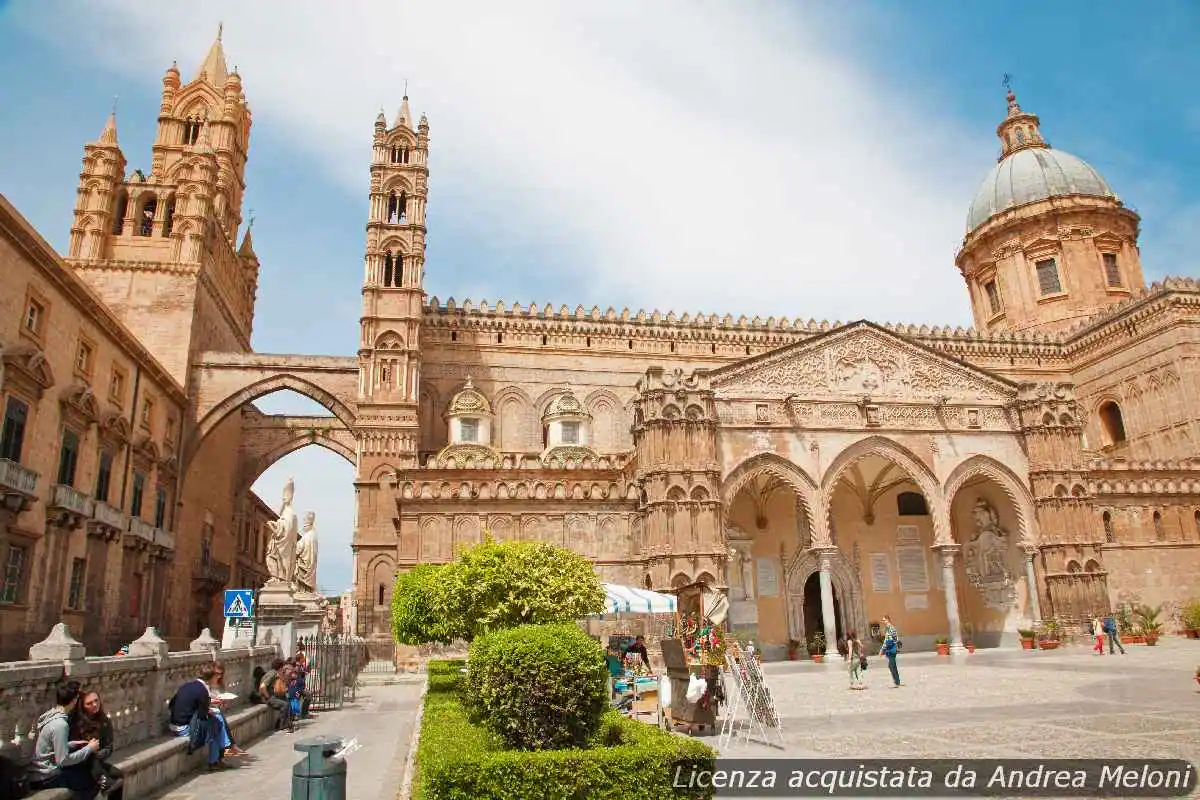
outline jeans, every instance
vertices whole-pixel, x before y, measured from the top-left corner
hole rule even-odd
[[[897,665],[897,655],[896,651],[886,652],[885,654],[890,672],[895,685],[899,686],[901,682]]]
[[[1109,649],[1109,654],[1114,654],[1114,644],[1124,654],[1124,648],[1119,636],[1119,633],[1114,631],[1107,634]]]
[[[850,664],[850,682],[852,686],[862,682],[861,669],[861,662],[859,658],[852,655],[849,660]]]
[[[206,742],[207,756],[207,764],[215,764],[220,761],[224,748],[222,744],[225,738],[224,733],[225,727],[223,722],[214,724],[215,720],[210,716],[210,727]],[[175,735],[182,738],[186,738],[191,734],[186,726],[181,730],[174,730],[175,726],[172,726]],[[216,732],[219,727],[220,732]]]
[[[91,763],[94,759],[90,758],[82,763],[66,767],[61,769],[49,779],[31,786],[35,791],[43,789],[56,788],[64,788],[72,791],[78,796],[86,798],[94,798],[98,792],[98,784],[91,771]]]

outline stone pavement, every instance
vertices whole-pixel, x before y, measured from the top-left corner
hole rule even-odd
[[[806,757],[1081,758],[1179,758],[1200,762],[1200,694],[1193,676],[1200,661],[1200,642],[1169,636],[1156,647],[1126,645],[1128,655],[1096,656],[1082,645],[1051,651],[981,650],[958,661],[925,653],[899,656],[902,687],[893,689],[884,658],[871,657],[864,691],[848,690],[848,676],[840,659],[835,666],[799,662],[767,663],[763,670],[782,719],[784,748],[734,741],[721,754],[727,756]]]
[[[356,701],[345,705],[341,710],[315,714],[313,719],[301,722],[295,734],[275,733],[248,746],[249,757],[229,760],[238,768],[220,772],[196,774],[154,795],[155,800],[218,800],[222,798],[253,798],[257,800],[288,800],[291,794],[292,766],[303,757],[293,746],[298,740],[321,734],[357,738],[362,747],[347,757],[348,775],[346,800],[395,800],[402,780],[416,713],[420,700],[421,682],[409,681],[397,684],[360,687]]]

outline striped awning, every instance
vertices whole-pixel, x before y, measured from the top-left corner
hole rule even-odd
[[[605,614],[633,613],[646,614],[656,614],[675,613],[677,609],[677,600],[675,596],[632,587],[601,583],[605,593]]]

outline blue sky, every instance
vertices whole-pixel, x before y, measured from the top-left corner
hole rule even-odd
[[[229,65],[239,67],[254,115],[246,204],[256,212],[255,244],[263,265],[254,342],[260,352],[352,354],[356,340],[371,132],[381,103],[393,117],[407,79],[414,113],[428,112],[432,130],[427,291],[440,297],[816,318],[969,324],[966,292],[953,264],[968,203],[999,151],[993,130],[1005,111],[1000,76],[1011,72],[1022,107],[1040,115],[1049,142],[1090,162],[1143,217],[1142,258],[1147,279],[1200,273],[1190,234],[1200,228],[1200,47],[1200,5],[1184,0],[1159,2],[1152,15],[1118,2],[692,3],[624,0],[591,6],[536,0],[520,4],[373,2],[257,2],[186,2],[0,0],[0,74],[22,77],[4,82],[0,188],[58,249],[65,247],[83,143],[96,137],[117,94],[120,142],[132,169],[148,167],[163,72],[174,58],[189,80],[223,19]],[[316,510],[322,536],[321,583],[333,591],[350,583],[351,468],[331,453],[307,447],[274,466],[255,487],[273,505],[288,474],[296,476],[298,504]],[[274,396],[261,403],[266,411],[311,412],[304,399]]]

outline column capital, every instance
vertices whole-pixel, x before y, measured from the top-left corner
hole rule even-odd
[[[817,552],[819,557],[819,564],[821,572],[831,572],[832,568],[832,559],[838,552],[838,548],[833,546],[823,546],[814,548]]]
[[[931,546],[932,549],[941,553],[953,555],[961,552],[962,548],[962,545],[954,542],[946,542],[942,543],[938,543]]]

